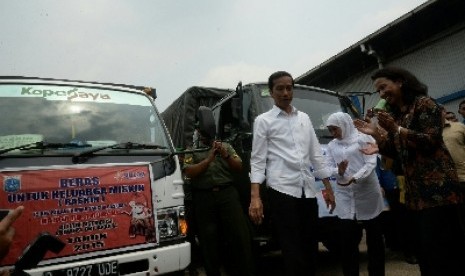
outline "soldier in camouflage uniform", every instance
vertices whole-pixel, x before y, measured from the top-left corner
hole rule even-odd
[[[216,141],[201,135],[201,147],[211,146],[211,149],[186,155],[184,161],[184,173],[190,180],[194,210],[200,246],[202,251],[205,269],[209,276],[221,275],[220,270],[220,246],[225,241],[234,269],[233,274],[242,276],[254,274],[250,229],[241,205],[238,193],[233,182],[233,172],[239,172],[242,168],[242,161],[233,148],[227,143]]]

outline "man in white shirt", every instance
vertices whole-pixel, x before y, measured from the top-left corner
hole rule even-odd
[[[334,196],[329,180],[331,173],[327,165],[310,119],[307,114],[299,111],[291,105],[293,94],[294,80],[289,73],[282,71],[274,72],[269,78],[268,85],[271,96],[274,100],[275,104],[271,110],[260,115],[255,119],[254,126],[251,160],[251,201],[249,209],[249,215],[254,223],[260,224],[264,216],[259,186],[266,180],[266,184],[269,188],[267,196],[270,206],[270,216],[281,247],[286,268],[286,275],[315,275],[316,257],[318,251],[317,230],[318,209],[316,197],[315,177],[322,179],[326,188],[325,199],[327,205],[334,209],[335,205]]]

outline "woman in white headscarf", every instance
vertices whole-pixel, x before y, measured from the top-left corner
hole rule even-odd
[[[358,247],[363,227],[366,232],[366,238],[368,258],[368,269],[369,275],[385,275],[385,251],[380,215],[384,208],[384,203],[381,188],[375,170],[377,163],[376,155],[365,155],[359,150],[366,146],[368,142],[375,143],[374,139],[370,136],[359,132],[354,126],[352,118],[346,113],[338,112],[330,115],[327,121],[326,126],[334,138],[328,145],[328,157],[332,164],[333,174],[336,178],[337,184],[334,191],[337,204],[335,212],[340,219],[341,255],[342,266],[344,275],[359,275],[359,251]]]

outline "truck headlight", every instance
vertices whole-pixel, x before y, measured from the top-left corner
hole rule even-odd
[[[187,232],[187,223],[186,223],[184,206],[179,206],[181,207],[170,208],[158,210],[157,214],[158,224],[158,229],[159,233],[160,241],[165,241],[185,237]]]

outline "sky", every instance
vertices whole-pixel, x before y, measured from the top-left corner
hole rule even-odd
[[[194,0],[42,0],[0,0],[0,76],[23,76],[120,83],[153,87],[157,89],[157,107],[161,113],[190,86],[204,86],[234,89],[239,81],[245,83],[267,81],[268,76],[275,71],[284,70],[298,77],[427,1],[422,0]]]

